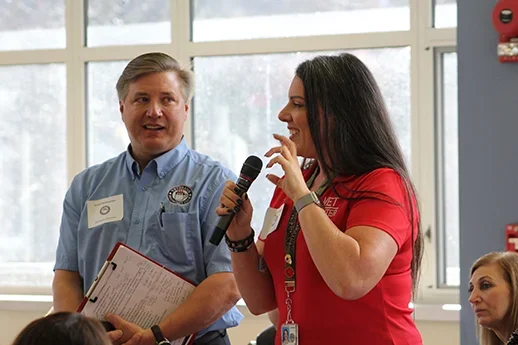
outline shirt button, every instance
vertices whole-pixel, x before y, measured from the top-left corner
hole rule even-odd
[[[139,218],[138,220],[137,218],[134,222],[135,224],[139,224],[140,222]]]
[[[147,187],[143,187],[142,190],[142,191],[146,191],[147,189]]]

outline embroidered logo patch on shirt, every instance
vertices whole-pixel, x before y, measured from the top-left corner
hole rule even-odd
[[[185,204],[189,202],[192,198],[193,193],[191,188],[187,186],[183,185],[178,185],[180,186],[175,186],[170,189],[168,193],[168,199],[171,203],[176,204]]]

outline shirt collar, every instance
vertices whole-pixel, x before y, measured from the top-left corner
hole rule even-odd
[[[158,157],[149,162],[147,166],[152,166],[156,171],[156,172],[160,179],[161,179],[175,166],[182,160],[189,150],[186,143],[185,137],[182,137],[181,141],[177,146]],[[140,167],[131,154],[131,143],[126,150],[126,165],[133,179],[134,180],[141,175]]]

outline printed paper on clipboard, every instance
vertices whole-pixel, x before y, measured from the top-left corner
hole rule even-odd
[[[106,313],[112,313],[120,316],[126,320],[134,323],[145,329],[157,324],[184,302],[194,289],[195,285],[168,269],[120,242],[116,244],[85,297],[77,312],[103,321]],[[182,345],[191,344],[194,339],[194,334],[171,342],[175,345]]]

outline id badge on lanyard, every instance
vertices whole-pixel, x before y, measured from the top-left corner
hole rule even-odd
[[[298,326],[293,319],[292,316],[293,301],[291,297],[295,292],[296,288],[295,254],[297,236],[300,230],[300,225],[298,221],[298,214],[294,206],[288,222],[285,239],[285,255],[284,259],[285,263],[285,284],[286,298],[285,302],[287,310],[287,315],[285,323],[281,325],[280,329],[281,345],[298,345],[299,335],[298,330]],[[330,182],[327,178],[318,189],[316,192],[319,197],[330,183]],[[318,169],[317,167],[307,183],[308,188],[310,188],[318,173]]]
[[[298,345],[298,325],[294,323],[290,323],[292,324],[283,324],[281,327],[281,344],[284,345]]]

